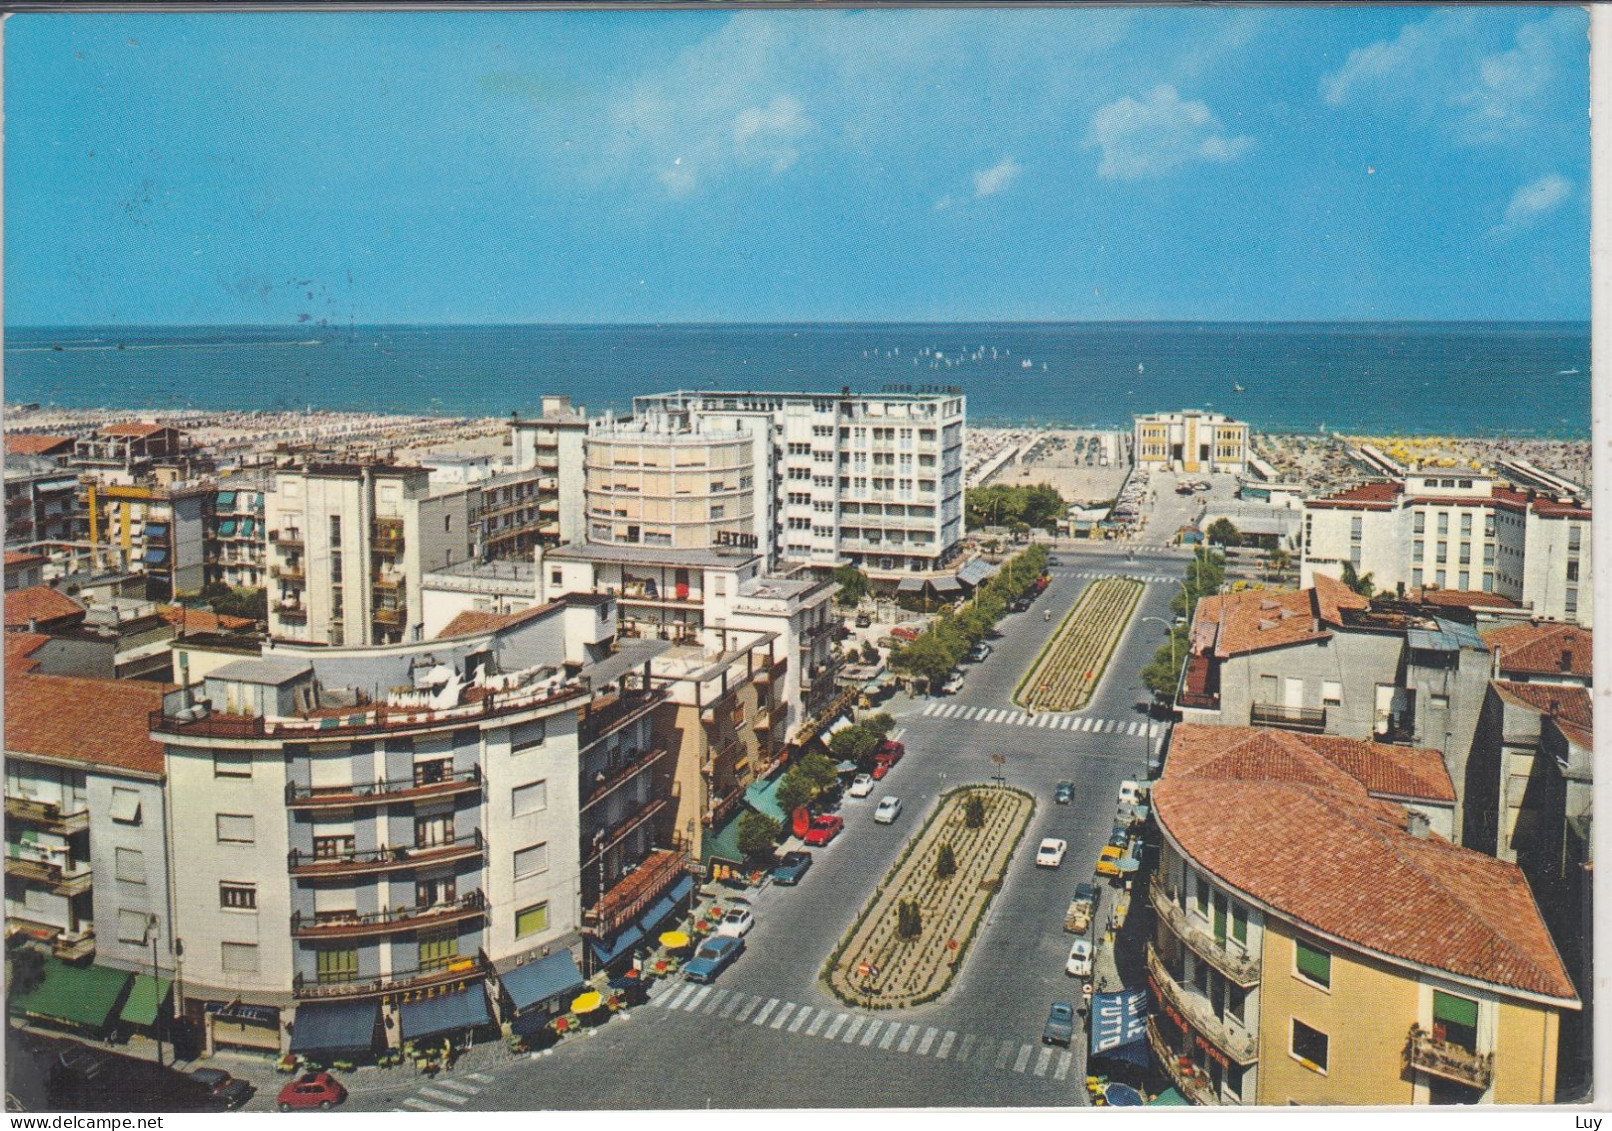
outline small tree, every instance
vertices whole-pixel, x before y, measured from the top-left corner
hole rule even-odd
[[[949,842],[945,842],[939,847],[935,868],[937,878],[944,880],[955,874],[957,870],[957,865],[953,849]]]
[[[866,664],[870,665],[878,663],[879,658],[879,653],[877,647],[870,641],[863,644],[861,652],[862,661]]]
[[[1359,574],[1350,560],[1343,562],[1340,580],[1347,587],[1358,595],[1369,598],[1377,591],[1371,573]]]
[[[13,951],[10,956],[10,977],[8,991],[13,998],[29,993],[38,988],[44,980],[45,958],[41,952],[28,946],[22,946]]]
[[[1206,534],[1208,541],[1215,545],[1235,547],[1240,544],[1240,533],[1232,522],[1225,517],[1221,517],[1211,524]]]
[[[978,829],[983,826],[985,818],[985,803],[983,798],[976,793],[969,796],[964,805],[965,827],[972,829]]]
[[[922,932],[922,919],[920,909],[915,901],[903,900],[898,903],[898,936],[906,941],[915,938]]]
[[[818,795],[819,791],[797,764],[784,774],[776,794],[777,804],[787,813],[792,813],[799,807],[810,804]]]
[[[854,566],[847,564],[834,569],[833,578],[839,587],[836,599],[839,604],[846,606],[856,606],[870,593],[870,583],[867,575]]]
[[[778,822],[758,812],[750,811],[741,816],[738,825],[738,847],[747,859],[770,855],[782,836],[782,829]]]

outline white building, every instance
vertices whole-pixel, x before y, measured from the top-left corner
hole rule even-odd
[[[1233,420],[1223,414],[1188,410],[1180,412],[1137,415],[1134,424],[1134,456],[1136,464],[1144,468],[1171,468],[1190,474],[1214,472],[1245,474],[1249,465],[1249,429],[1246,423]]]

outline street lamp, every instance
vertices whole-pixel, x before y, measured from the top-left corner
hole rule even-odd
[[[1173,625],[1162,618],[1150,616],[1144,616],[1141,621],[1158,623],[1165,628],[1170,639],[1171,651],[1171,671],[1175,672],[1176,644]]]
[[[158,993],[160,985],[160,972],[158,958],[158,940],[160,923],[156,914],[148,913],[146,933],[151,946],[153,968],[152,972],[153,994],[157,996],[153,1030],[157,1045],[157,1062],[160,1067],[163,1063],[163,1043],[161,1033],[161,999]]]

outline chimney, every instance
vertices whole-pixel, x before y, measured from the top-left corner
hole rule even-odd
[[[1430,830],[1429,818],[1423,813],[1416,810],[1407,810],[1407,832],[1413,837],[1424,840],[1428,838]]]

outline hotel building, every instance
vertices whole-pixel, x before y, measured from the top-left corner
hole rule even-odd
[[[1189,410],[1181,412],[1137,415],[1133,425],[1134,462],[1143,469],[1164,470],[1172,468],[1188,474],[1224,473],[1245,474],[1249,465],[1249,426],[1222,414]]]

